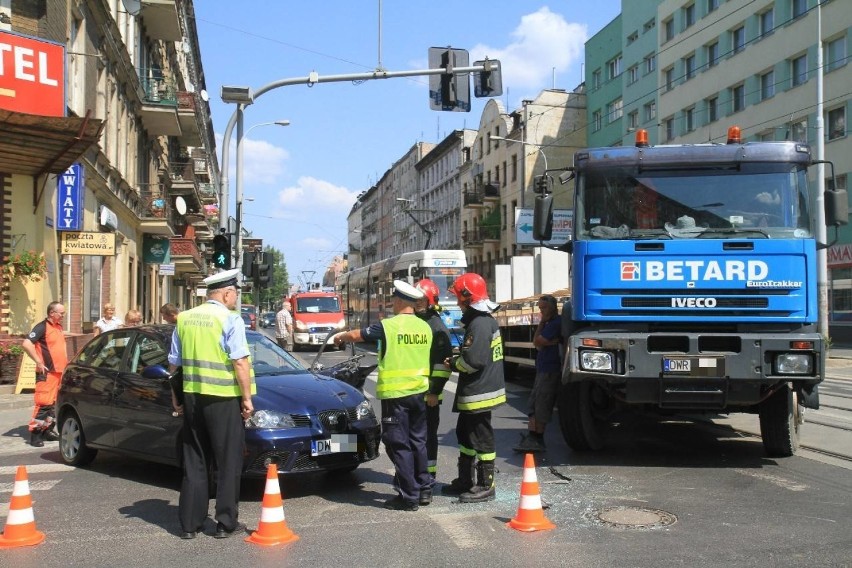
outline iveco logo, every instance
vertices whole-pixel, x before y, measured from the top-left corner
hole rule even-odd
[[[689,297],[687,298],[672,298],[671,303],[671,307],[676,308],[715,308],[717,304],[716,298],[699,298]]]

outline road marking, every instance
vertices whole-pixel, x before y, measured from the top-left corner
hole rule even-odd
[[[481,548],[487,546],[487,542],[480,538],[476,537],[477,530],[484,525],[483,515],[457,514],[441,514],[439,515],[429,515],[430,517],[456,546],[462,549],[470,549]]]
[[[27,473],[41,473],[64,472],[75,469],[74,467],[64,464],[49,463],[45,464],[21,464],[26,465]],[[15,475],[17,471],[17,466],[0,466],[0,475]]]
[[[804,491],[810,488],[808,485],[803,484],[792,481],[779,476],[760,472],[742,469],[735,469],[734,471],[742,475],[748,476],[765,481],[767,481],[779,487],[793,491]]]

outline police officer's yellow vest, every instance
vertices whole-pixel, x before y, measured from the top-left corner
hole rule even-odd
[[[429,386],[430,358],[432,339],[432,331],[428,324],[412,314],[400,314],[382,321],[386,344],[386,349],[379,349],[376,395],[378,399],[392,399],[426,392]]]
[[[223,397],[241,397],[241,391],[235,375],[233,364],[227,353],[221,347],[223,334],[230,312],[223,306],[209,302],[190,310],[179,314],[177,326],[178,335],[180,339],[184,381],[183,386],[184,392]],[[251,394],[256,394],[256,386],[252,369]]]

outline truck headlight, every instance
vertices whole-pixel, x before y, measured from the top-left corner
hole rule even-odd
[[[363,400],[356,408],[356,416],[357,420],[362,420],[371,418],[375,419],[375,415],[372,407],[369,400]]]
[[[336,329],[340,330],[344,330],[346,326],[346,323],[345,319],[341,319],[336,325]]]
[[[813,375],[814,363],[813,353],[780,353],[775,356],[775,369],[777,374],[802,375]]]
[[[604,351],[588,351],[580,351],[580,365],[583,370],[613,372],[613,360],[612,353]]]
[[[245,424],[246,428],[254,429],[269,428],[293,428],[297,427],[290,414],[269,410],[259,410],[254,412],[250,418],[246,420]]]
[[[295,329],[299,331],[306,332],[308,331],[308,327],[306,323],[302,321],[298,320],[296,321],[295,322]]]

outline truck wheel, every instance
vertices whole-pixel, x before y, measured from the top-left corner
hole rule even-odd
[[[558,413],[561,430],[564,438],[569,447],[576,451],[600,450],[604,447],[606,436],[610,427],[609,418],[612,408],[612,400],[607,392],[592,381],[568,382],[561,388],[558,400]]]
[[[802,408],[798,401],[798,396],[789,385],[785,385],[759,404],[759,419],[762,439],[766,453],[772,457],[788,457],[794,455],[799,446],[800,425],[802,421]]]

